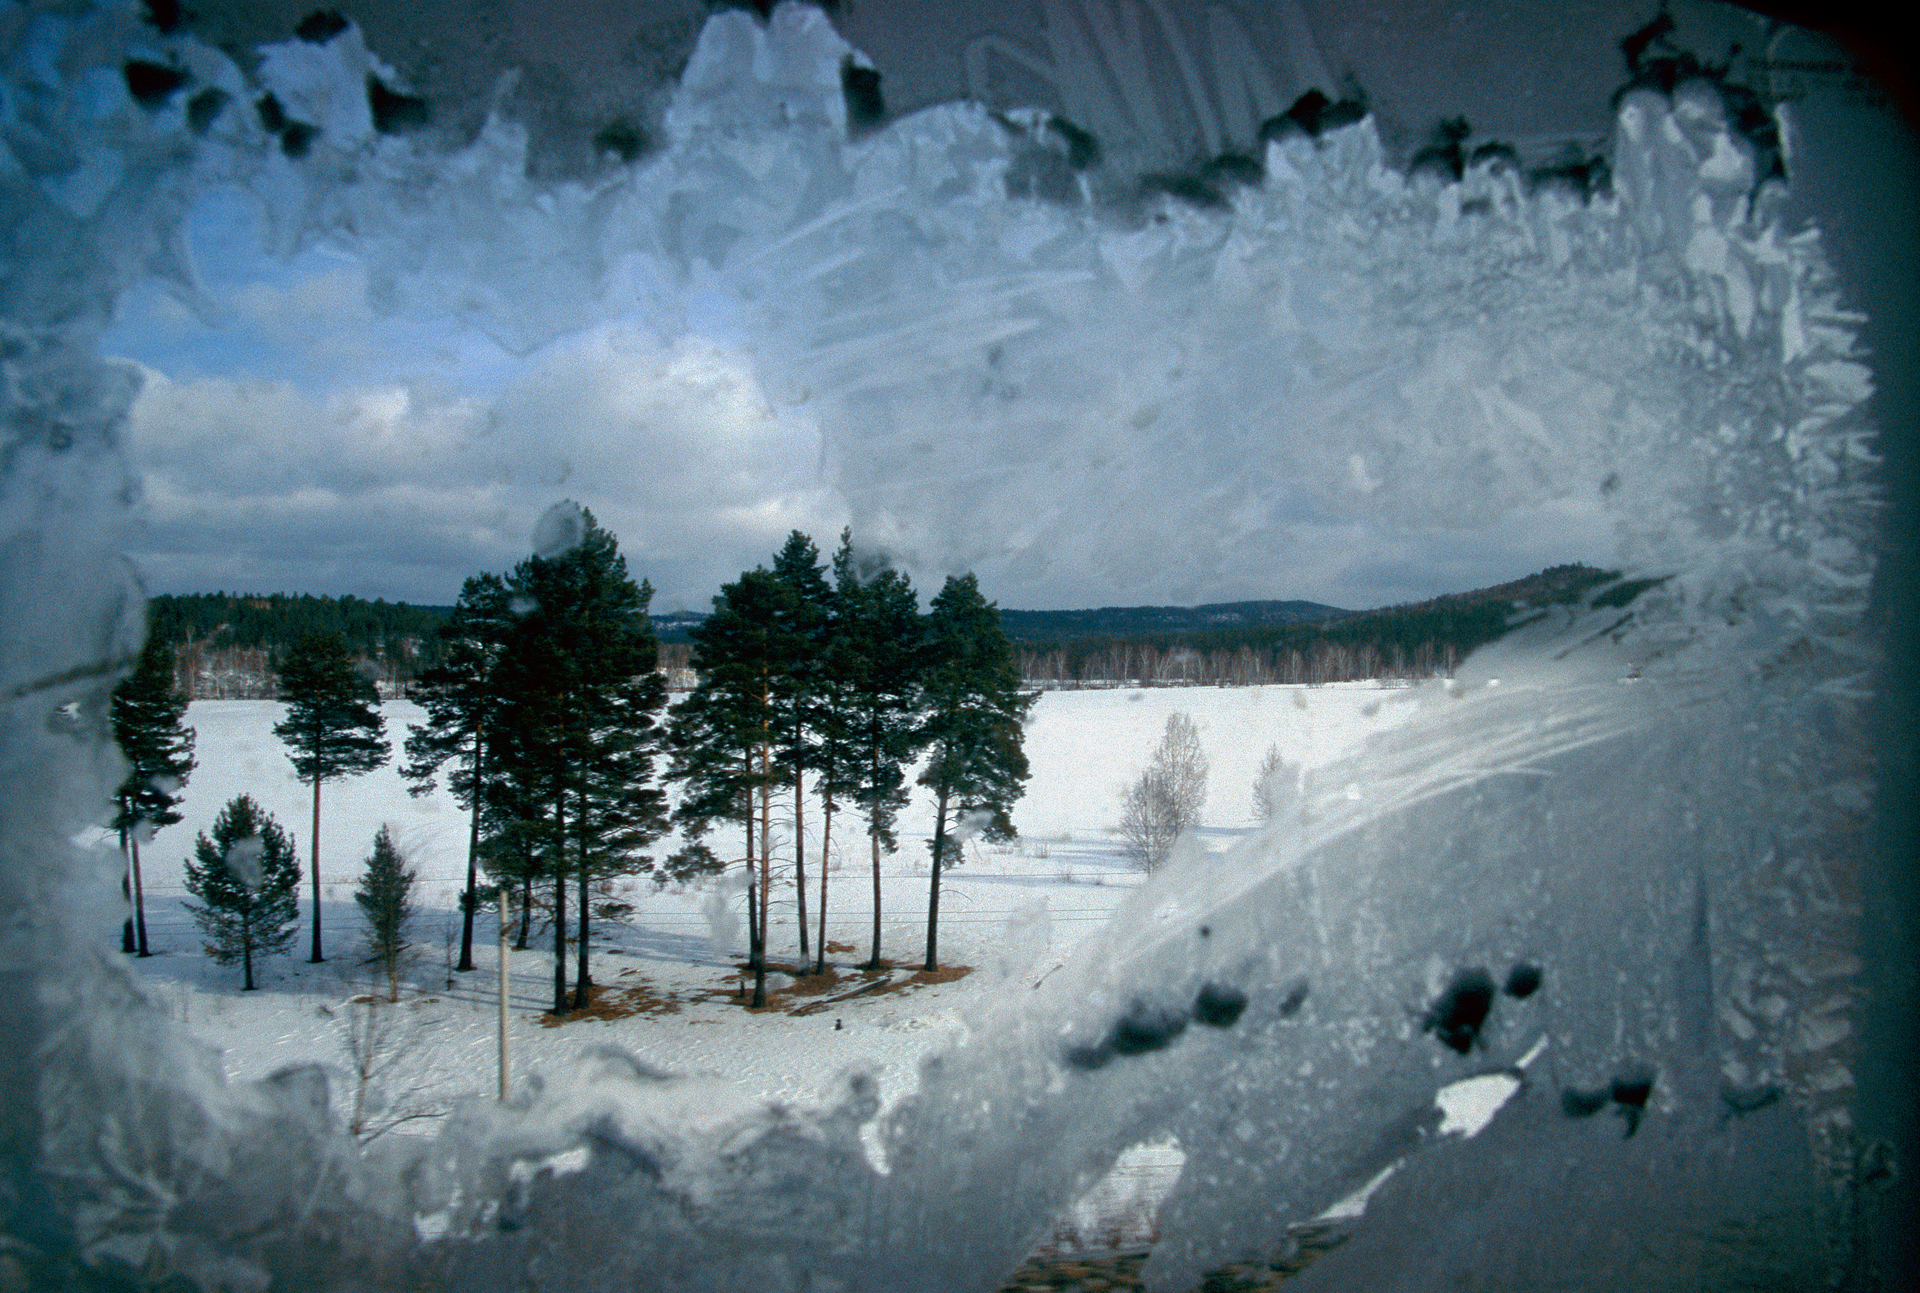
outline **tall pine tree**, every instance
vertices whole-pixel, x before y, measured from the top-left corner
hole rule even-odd
[[[995,606],[981,595],[974,574],[949,579],[931,603],[927,619],[929,659],[924,685],[927,718],[922,731],[931,751],[918,783],[932,790],[936,805],[935,833],[930,845],[932,863],[925,970],[937,970],[937,923],[942,868],[959,860],[949,826],[959,820],[990,841],[1014,837],[1010,813],[1030,773],[1022,742],[1025,717],[1037,694],[1021,692],[1019,671]]]
[[[194,731],[183,723],[189,701],[175,686],[173,649],[151,626],[135,670],[113,690],[110,719],[116,741],[127,764],[127,774],[116,791],[113,822],[127,866],[125,883],[131,907],[123,929],[123,952],[149,956],[139,850],[142,838],[158,828],[182,820],[177,808],[181,790],[194,768]]]
[[[576,540],[548,555],[532,556],[513,572],[512,594],[527,609],[514,625],[502,667],[501,765],[539,812],[548,829],[548,860],[554,880],[556,940],[555,1014],[568,1009],[564,967],[566,886],[570,878],[577,887],[577,963],[572,1009],[585,1008],[592,998],[589,951],[592,886],[616,875],[651,870],[654,862],[638,852],[667,829],[666,794],[654,783],[653,759],[665,736],[658,721],[667,693],[648,611],[652,587],[632,582],[614,537],[580,509]]]
[[[819,744],[832,594],[824,576],[817,547],[808,536],[795,529],[774,559],[772,573],[783,594],[777,605],[775,646],[780,655],[773,677],[775,760],[793,796],[794,873],[801,963],[804,967],[809,951],[805,857],[805,775],[819,763]],[[821,866],[824,876],[826,840],[822,839]]]
[[[753,1005],[765,1005],[767,888],[771,867],[769,835],[771,786],[778,773],[773,764],[775,676],[781,662],[779,616],[785,593],[774,576],[763,568],[747,572],[713,599],[713,613],[693,631],[692,666],[699,679],[691,694],[673,709],[671,740],[674,755],[670,775],[685,787],[674,818],[688,838],[700,839],[716,820],[740,821],[745,836],[744,861],[748,873],[749,961],[755,982]]]
[[[204,951],[220,965],[243,965],[243,990],[254,991],[254,958],[286,952],[296,938],[298,870],[292,839],[249,796],[241,795],[230,801],[215,820],[211,838],[204,831],[198,835],[194,855],[185,863],[185,888],[201,902],[185,906],[205,937]]]
[[[827,667],[831,701],[822,741],[823,792],[830,810],[839,798],[849,799],[866,815],[872,866],[872,944],[867,966],[880,968],[882,922],[881,857],[897,848],[893,822],[908,798],[905,770],[921,749],[921,685],[926,656],[924,625],[910,581],[902,573],[874,562],[864,565],[854,553],[850,532],[844,532],[834,560],[834,623]]]
[[[408,688],[408,695],[427,711],[426,722],[410,726],[404,745],[408,761],[401,770],[415,796],[430,792],[439,769],[451,759],[459,764],[448,780],[451,791],[470,815],[466,886],[461,901],[463,915],[461,949],[456,970],[472,971],[473,932],[486,779],[494,772],[488,754],[504,700],[498,675],[513,625],[508,587],[498,575],[482,574],[466,580],[452,614],[438,632],[439,662],[422,673]]]
[[[312,786],[311,873],[313,896],[311,963],[323,962],[320,856],[321,787],[325,782],[372,771],[385,763],[390,755],[374,685],[356,669],[342,634],[305,635],[290,649],[278,672],[280,695],[287,705],[287,715],[272,730],[287,746],[298,777]]]

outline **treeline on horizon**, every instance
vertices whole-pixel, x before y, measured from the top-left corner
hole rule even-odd
[[[1316,607],[1326,617],[1304,618],[1306,603],[1271,603],[1302,618],[1161,629],[1105,630],[1100,625],[1126,622],[1134,607],[1070,613],[1076,628],[1037,634],[1022,618],[1063,616],[1069,613],[1002,612],[1025,684],[1051,688],[1119,686],[1315,683],[1450,673],[1460,659],[1506,632],[1516,614],[1531,606],[1570,604],[1619,574],[1575,562],[1495,586],[1377,610],[1343,613]],[[452,608],[342,596],[219,593],[155,595],[149,602],[151,632],[175,646],[177,683],[190,698],[273,698],[278,655],[308,632],[339,632],[367,672],[391,694],[439,661],[438,629]],[[678,690],[692,685],[689,628],[703,616],[654,616],[662,666]]]
[[[345,596],[221,593],[155,595],[148,600],[149,634],[174,647],[176,682],[189,699],[273,698],[276,693],[274,678],[285,651],[304,637],[338,633],[353,657],[391,691],[438,662],[438,632],[452,608]]]
[[[1130,634],[1088,634],[1029,639],[1015,644],[1023,679],[1030,685],[1057,688],[1114,686],[1304,684],[1451,673],[1461,658],[1508,632],[1516,615],[1531,607],[1572,604],[1595,588],[1619,579],[1616,573],[1577,563],[1553,567],[1525,578],[1477,590],[1325,620],[1242,624]],[[1623,603],[1647,585],[1640,582],[1621,586]]]

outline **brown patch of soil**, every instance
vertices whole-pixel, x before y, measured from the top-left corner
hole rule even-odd
[[[782,1013],[794,1016],[813,1015],[845,1001],[888,995],[904,995],[929,986],[956,982],[971,972],[971,966],[949,965],[932,972],[907,970],[884,960],[879,968],[830,966],[820,975],[789,965],[768,965],[769,972],[793,976],[793,983],[767,993],[767,1004],[760,1008],[750,1007],[752,976],[748,966],[740,965],[718,985],[679,992],[664,991],[645,983],[592,985],[588,1006],[560,1014],[544,1013],[538,1017],[543,1026],[554,1027],[584,1019],[612,1020],[637,1016],[658,1016],[681,1013],[685,1004],[709,1002],[743,1007],[753,1013]],[[621,969],[620,977],[639,974],[637,969]]]
[[[588,1005],[557,1015],[549,1013],[539,1016],[544,1027],[554,1027],[584,1019],[612,1020],[636,1016],[656,1016],[681,1013],[682,1001],[672,994],[660,992],[645,982],[624,986],[596,984],[590,986]],[[621,976],[636,974],[634,969],[621,970]]]

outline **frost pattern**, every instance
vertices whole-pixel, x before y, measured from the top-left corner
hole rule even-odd
[[[1370,123],[1268,149],[1266,178],[1221,215],[1167,207],[1129,228],[1082,207],[1005,196],[1023,128],[968,106],[937,107],[849,143],[837,69],[850,52],[816,10],[784,6],[764,28],[736,11],[710,19],[670,112],[665,150],[593,184],[529,181],[524,131],[503,112],[456,153],[372,129],[361,88],[384,69],[358,36],[270,48],[251,74],[190,37],[158,38],[127,10],[38,12],[11,22],[0,111],[0,376],[5,395],[1,774],[7,784],[0,959],[19,1020],[4,1059],[10,1268],[49,1286],[75,1272],[230,1289],[399,1287],[988,1289],[1129,1146],[1176,1138],[1186,1159],[1147,1278],[1175,1290],[1212,1265],[1285,1247],[1287,1230],[1393,1166],[1355,1240],[1315,1265],[1302,1285],[1435,1288],[1459,1279],[1533,1287],[1711,1288],[1811,1280],[1840,1261],[1855,873],[1870,781],[1859,724],[1872,648],[1860,630],[1876,496],[1865,368],[1815,233],[1782,231],[1711,94],[1629,97],[1618,115],[1614,195],[1585,204],[1491,166],[1444,185],[1388,168]],[[744,347],[777,400],[807,407],[822,435],[822,465],[867,533],[926,564],[976,568],[1016,584],[1134,547],[1263,582],[1276,546],[1368,519],[1418,533],[1552,508],[1599,509],[1630,577],[1672,577],[1630,602],[1550,614],[1470,662],[1450,695],[1305,784],[1286,815],[1227,859],[1172,866],[1065,972],[926,1068],[921,1091],[882,1126],[887,1175],[860,1148],[875,1103],[863,1081],[827,1114],[776,1110],[700,1139],[667,1116],[676,1082],[613,1055],[513,1110],[474,1105],[430,1145],[359,1152],[329,1128],[325,1077],[305,1070],[232,1089],[83,932],[114,925],[113,862],[68,844],[116,776],[104,756],[104,694],[137,637],[137,597],[116,556],[127,478],[114,446],[132,388],[92,353],[116,293],[147,276],[197,296],[177,221],[193,195],[223,184],[262,202],[276,249],[350,240],[384,308],[461,313],[523,350],[612,314],[639,314],[664,336],[715,328]],[[1477,1138],[1442,1136],[1437,1090],[1502,1070],[1522,1086]],[[1089,528],[1052,491],[1061,466],[1113,497],[1152,497]],[[184,68],[185,89],[144,106],[126,92],[127,59]],[[296,152],[250,106],[268,91],[310,132]],[[79,738],[44,717],[71,699],[94,726]],[[1539,967],[1536,991],[1491,991],[1520,964]]]

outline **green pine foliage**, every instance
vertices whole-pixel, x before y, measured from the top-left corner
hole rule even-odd
[[[354,897],[366,920],[368,962],[379,965],[387,977],[391,1002],[399,999],[399,967],[409,947],[406,937],[407,927],[414,913],[412,893],[417,873],[405,864],[388,828],[383,825],[376,836]]]
[[[959,822],[991,841],[1008,840],[1015,835],[1010,814],[1030,774],[1023,746],[1023,722],[1038,693],[1022,692],[1018,667],[994,605],[983,597],[974,574],[950,578],[930,605],[927,621],[929,658],[922,686],[927,717],[921,731],[930,752],[918,783],[933,790],[936,805],[935,834],[929,842],[932,861],[925,971],[937,970],[937,930],[941,870],[960,859],[950,827]]]
[[[321,895],[319,869],[321,789],[326,781],[369,772],[383,765],[391,755],[374,685],[356,669],[344,636],[324,633],[302,637],[288,653],[279,668],[279,689],[288,709],[285,718],[272,729],[286,746],[298,777],[312,786],[311,872],[313,895],[311,962],[323,962]]]
[[[843,798],[866,816],[873,880],[871,966],[878,968],[881,956],[881,858],[897,849],[894,821],[908,799],[905,770],[922,749],[922,677],[927,658],[924,624],[910,580],[898,571],[877,562],[863,563],[855,554],[850,531],[845,531],[833,561],[834,598],[831,640],[826,656],[827,700],[820,754],[823,796],[830,811]]]
[[[555,948],[555,1014],[568,1010],[565,975],[566,886],[570,877],[577,886],[577,966],[572,1009],[584,1008],[591,1001],[589,947],[592,890],[615,876],[651,872],[655,863],[639,851],[663,834],[668,823],[665,792],[655,784],[653,762],[666,734],[658,721],[666,699],[665,678],[657,671],[658,645],[647,613],[653,589],[630,578],[614,536],[583,511],[579,541],[552,556],[533,556],[516,567],[510,586],[514,604],[527,608],[513,623],[499,673],[503,698],[498,749],[502,773],[516,784],[513,809],[544,825],[546,862],[554,882]]]
[[[438,660],[408,687],[408,696],[426,710],[426,722],[410,726],[405,742],[406,761],[401,770],[415,796],[429,793],[442,766],[451,761],[456,765],[449,777],[449,789],[470,814],[466,888],[462,896],[463,925],[458,971],[472,971],[473,928],[482,844],[482,822],[488,778],[498,779],[497,761],[488,756],[504,702],[498,675],[514,622],[509,589],[499,575],[483,574],[467,579],[453,612],[437,632]]]
[[[699,680],[690,695],[673,709],[669,740],[672,754],[669,776],[684,787],[674,818],[690,846],[681,855],[684,864],[713,859],[700,841],[716,820],[739,821],[745,830],[745,863],[749,878],[749,955],[755,978],[755,1006],[764,1005],[766,892],[770,869],[768,834],[770,788],[777,775],[772,755],[775,726],[774,685],[784,655],[779,646],[781,608],[786,595],[775,575],[763,568],[745,572],[714,597],[712,614],[694,630],[692,664]]]
[[[243,965],[243,990],[255,990],[254,965],[256,958],[287,952],[296,937],[298,870],[291,838],[247,795],[230,800],[215,821],[211,835],[200,832],[193,855],[185,863],[185,887],[199,902],[185,905],[205,939],[204,950],[218,965]]]
[[[805,854],[805,774],[819,764],[820,727],[826,720],[821,707],[827,702],[824,671],[828,650],[832,593],[824,576],[816,544],[805,534],[795,529],[774,559],[772,573],[783,596],[777,604],[775,646],[780,655],[773,688],[776,765],[792,792],[794,861],[800,956],[804,964],[809,952],[808,941]]]
[[[112,826],[117,832],[128,866],[126,886],[132,908],[123,928],[122,951],[149,956],[139,853],[141,841],[157,828],[180,822],[180,792],[194,768],[194,731],[183,723],[189,702],[174,684],[171,649],[157,633],[149,633],[134,671],[114,689],[110,709],[112,729],[128,771],[116,791]]]

